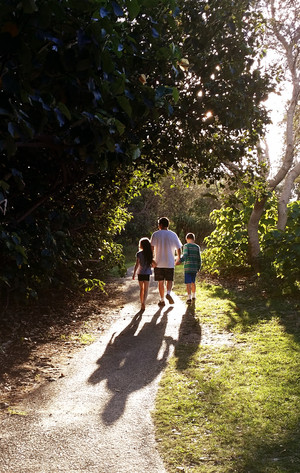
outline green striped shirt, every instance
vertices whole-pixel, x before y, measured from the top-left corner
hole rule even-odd
[[[190,273],[195,273],[199,271],[201,267],[201,259],[200,248],[197,244],[193,243],[188,243],[183,246],[183,253],[181,258],[180,259],[181,262],[184,262],[184,271]]]

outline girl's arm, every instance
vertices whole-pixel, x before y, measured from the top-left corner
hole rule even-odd
[[[152,260],[151,266],[154,268],[158,265],[157,264],[155,260]]]
[[[136,262],[134,268],[132,279],[134,280],[135,279],[135,275],[139,264],[138,258],[136,258]]]

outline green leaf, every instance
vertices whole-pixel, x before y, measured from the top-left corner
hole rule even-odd
[[[22,3],[24,13],[30,14],[35,12],[38,11],[37,5],[35,0],[23,0]]]
[[[9,157],[14,156],[17,150],[17,149],[15,141],[10,137],[8,137],[5,144],[7,152]]]
[[[177,88],[173,87],[173,93],[172,93],[174,101],[176,102],[174,103],[177,103],[179,99],[179,92]]]
[[[58,106],[59,110],[65,115],[68,120],[71,120],[71,114],[68,108],[64,103],[60,102],[59,101]]]
[[[9,190],[10,186],[8,183],[2,180],[0,180],[0,186],[6,193]]]
[[[115,121],[115,125],[120,135],[122,135],[124,133],[126,126],[122,122],[117,119]]]
[[[122,96],[118,97],[117,96],[117,100],[119,104],[122,108],[127,114],[130,118],[132,115],[132,109],[128,99],[126,97]]]
[[[133,160],[134,160],[138,159],[141,155],[141,153],[140,148],[134,145],[131,145],[131,155]]]
[[[127,0],[126,3],[127,9],[128,7],[129,16],[131,20],[135,18],[139,14],[140,10],[140,6],[138,1],[136,0]]]

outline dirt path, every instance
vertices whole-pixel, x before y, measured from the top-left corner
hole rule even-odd
[[[0,473],[7,473],[90,472],[105,473],[164,473],[165,469],[156,449],[156,444],[151,416],[160,377],[178,339],[181,322],[186,310],[185,305],[176,297],[174,307],[167,305],[162,309],[157,307],[158,293],[155,283],[151,282],[147,309],[141,316],[139,312],[138,282],[132,281],[130,273],[125,280],[126,304],[120,311],[116,322],[94,343],[79,351],[74,357],[65,376],[52,383],[43,386],[25,399],[19,407],[18,415],[9,415],[1,419],[0,444]]]

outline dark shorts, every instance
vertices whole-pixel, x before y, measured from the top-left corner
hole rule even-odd
[[[155,267],[154,270],[154,276],[155,281],[165,281],[163,280],[169,281],[173,281],[174,279],[174,268],[161,268]]]
[[[150,275],[140,274],[138,274],[138,280],[141,281],[149,281],[150,279]]]
[[[197,273],[192,273],[186,272],[184,273],[185,277],[185,284],[195,283]]]

